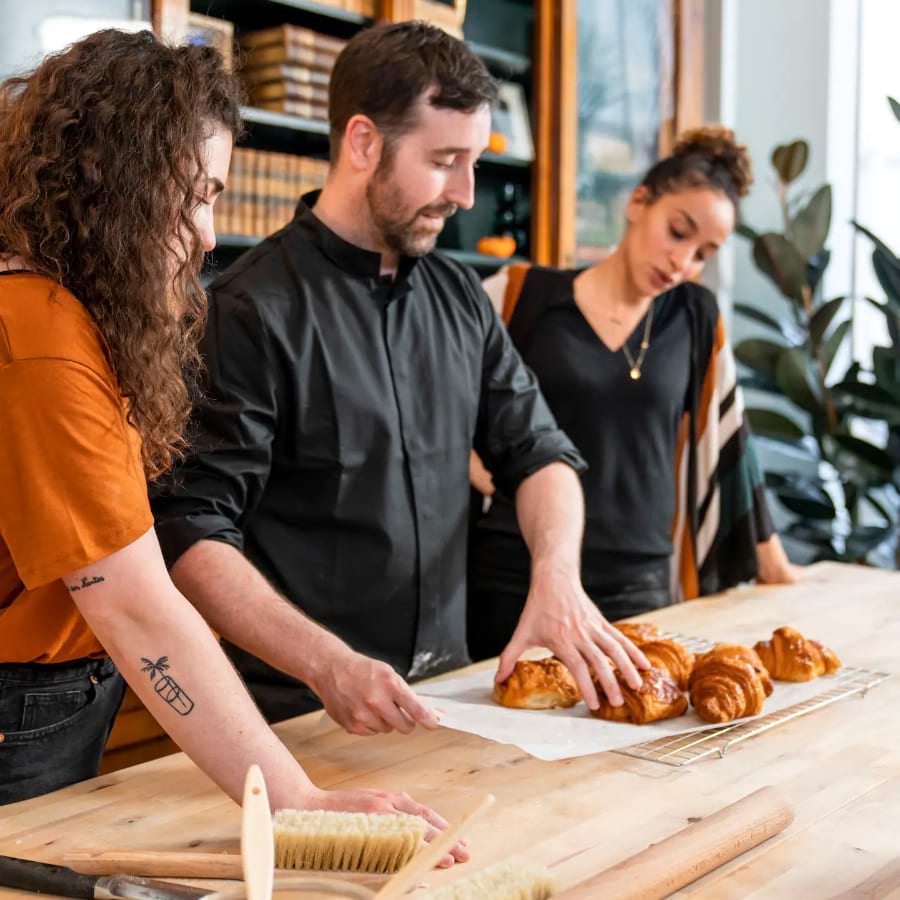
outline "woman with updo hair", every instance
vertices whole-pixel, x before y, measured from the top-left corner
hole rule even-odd
[[[767,583],[791,582],[797,578],[768,517],[761,475],[747,431],[734,363],[714,294],[697,282],[706,264],[734,232],[740,200],[752,184],[751,159],[729,129],[703,128],[684,133],[670,156],[653,165],[631,195],[626,208],[626,227],[620,243],[607,258],[584,271],[512,266],[486,285],[503,313],[519,352],[533,371],[560,426],[567,432],[590,465],[583,477],[586,511],[581,578],[585,590],[607,619],[616,620],[717,591],[754,578]],[[473,527],[470,560],[468,627],[470,651],[475,660],[497,655],[512,637],[528,594],[530,557],[517,526],[513,501],[496,492],[489,510]],[[509,654],[525,648],[528,638],[522,633],[521,649],[514,637]]]

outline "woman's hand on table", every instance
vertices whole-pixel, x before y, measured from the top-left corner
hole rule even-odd
[[[501,655],[495,681],[503,681],[512,673],[515,663],[527,649],[534,647],[547,647],[569,669],[576,681],[587,705],[593,709],[598,707],[599,699],[591,672],[611,704],[619,706],[624,700],[613,668],[617,669],[627,684],[636,690],[643,682],[638,670],[651,667],[642,652],[606,620],[582,588],[579,575],[561,568],[542,569],[535,568],[526,604],[512,638]]]
[[[806,571],[801,567],[790,562],[777,534],[773,534],[768,541],[758,544],[756,550],[757,554],[758,572],[757,580],[761,584],[793,584],[803,580]]]
[[[402,813],[420,816],[428,823],[429,827],[424,839],[429,842],[448,826],[448,822],[439,814],[429,807],[419,803],[407,794],[368,789],[348,790],[324,790],[313,788],[303,799],[301,808],[312,810],[328,810],[342,812],[357,812],[379,814],[393,814]],[[442,860],[438,865],[443,868],[468,861],[470,857],[466,840],[460,840]]]
[[[408,684],[387,664],[346,648],[331,658],[321,674],[311,686],[322,701],[328,715],[339,725],[351,734],[365,736],[396,731],[406,734],[411,733],[417,724],[433,730],[439,726],[438,715],[424,704]]]

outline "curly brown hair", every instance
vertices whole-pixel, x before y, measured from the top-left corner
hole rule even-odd
[[[65,287],[88,309],[99,330],[128,409],[128,419],[141,435],[143,464],[148,480],[160,476],[186,448],[185,431],[201,365],[196,342],[206,321],[207,301],[199,280],[203,249],[192,215],[198,201],[198,185],[205,177],[204,142],[220,126],[237,138],[240,130],[240,84],[225,71],[218,51],[204,46],[167,46],[145,31],[137,34],[105,29],[83,39],[64,51],[47,57],[32,73],[0,83],[0,256],[20,257],[29,268]]]
[[[746,146],[738,144],[732,130],[718,126],[705,126],[686,131],[679,136],[672,155],[661,160],[648,171],[642,182],[653,201],[664,194],[689,187],[710,187],[722,191],[737,209],[740,199],[748,193],[753,181],[751,160]]]

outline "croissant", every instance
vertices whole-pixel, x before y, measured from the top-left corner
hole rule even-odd
[[[616,675],[624,701],[623,705],[617,707],[610,704],[599,684],[595,681],[600,699],[599,708],[589,710],[593,716],[605,720],[642,725],[650,722],[682,715],[687,710],[688,704],[687,700],[672,677],[665,670],[654,667],[641,673],[643,678],[641,687],[636,690],[627,685],[617,669]]]
[[[772,691],[772,682],[753,650],[739,645],[720,644],[698,657],[690,681],[690,700],[698,714],[707,722],[722,723],[761,712],[766,698]]]
[[[638,645],[657,639],[659,635],[659,630],[657,626],[651,623],[641,622],[621,622],[614,626],[626,637],[634,643]]]
[[[785,626],[776,629],[770,640],[758,642],[754,648],[772,677],[777,680],[796,682],[808,681],[820,676],[831,674],[841,668],[842,662],[834,652],[815,641],[808,640],[799,632],[792,628]]]
[[[751,665],[762,683],[764,691],[766,697],[770,696],[774,689],[770,674],[755,650],[740,644],[719,643],[710,650],[696,657],[694,669],[714,659],[728,658],[742,660]]]
[[[516,662],[513,672],[504,681],[494,685],[493,698],[498,704],[512,708],[531,709],[548,709],[573,707],[582,697],[573,676],[561,661],[554,657],[536,660],[520,660]]]
[[[695,657],[693,653],[677,642],[669,639],[660,639],[641,644],[641,650],[653,667],[658,668],[666,672],[676,684],[680,691],[687,690],[690,677],[695,665]]]

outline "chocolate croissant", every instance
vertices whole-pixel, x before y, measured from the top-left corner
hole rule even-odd
[[[624,701],[623,705],[617,707],[610,704],[599,684],[595,681],[600,701],[599,708],[589,710],[593,716],[605,720],[642,725],[651,722],[681,715],[687,710],[688,704],[687,699],[671,676],[665,670],[653,667],[642,672],[642,686],[636,690],[627,685],[617,669],[616,675]]]
[[[614,627],[635,644],[639,646],[644,643],[658,639],[659,634],[659,630],[657,626],[651,623],[643,622],[622,622],[616,624]]]
[[[770,640],[758,642],[754,648],[772,677],[777,680],[793,682],[803,682],[811,680],[822,675],[829,675],[841,668],[842,662],[833,651],[817,642],[807,639],[795,629],[785,626],[776,629]]]
[[[676,684],[680,690],[687,690],[695,662],[694,654],[678,642],[668,639],[660,639],[641,644],[641,650],[653,667],[658,668],[666,672]]]
[[[548,709],[573,707],[581,698],[580,692],[574,678],[564,664],[554,657],[535,660],[520,660],[516,662],[513,672],[504,681],[494,685],[493,698],[499,704],[507,707],[525,709]]]
[[[710,723],[723,723],[742,717],[755,715],[761,712],[766,698],[772,691],[772,683],[754,651],[739,645],[720,644],[697,658],[690,680],[690,699],[701,718]]]

